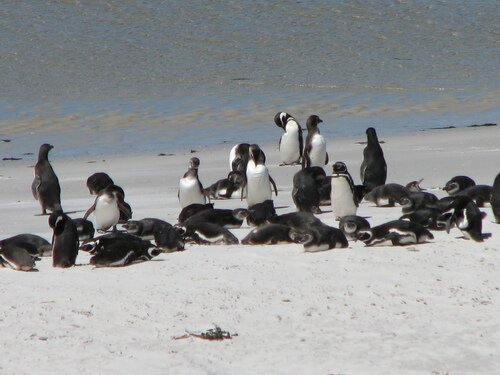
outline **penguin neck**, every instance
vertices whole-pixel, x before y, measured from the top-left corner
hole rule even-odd
[[[185,178],[189,177],[190,178],[198,178],[198,169],[196,168],[190,168],[184,175],[183,177]]]
[[[49,150],[47,149],[40,149],[39,152],[38,158],[38,162],[48,162],[48,156]]]

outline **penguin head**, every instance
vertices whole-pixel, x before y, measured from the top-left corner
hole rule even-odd
[[[291,115],[285,112],[279,112],[275,115],[274,120],[275,124],[279,127],[285,129],[286,124],[288,120],[288,119],[292,117]]]
[[[49,217],[48,221],[49,225],[53,230],[55,235],[58,235],[63,232],[67,217],[64,213],[60,212],[53,212]]]
[[[342,227],[343,232],[346,234],[352,234],[356,232],[357,228],[357,224],[354,222],[348,221],[347,223],[346,221]]]
[[[308,131],[315,129],[316,129],[319,123],[324,122],[316,115],[311,115],[307,120],[306,124]]]
[[[366,133],[367,137],[368,140],[377,141],[378,143],[378,137],[375,128],[371,127],[370,127],[366,129]]]
[[[333,166],[333,173],[339,174],[337,173],[347,173],[347,168],[346,164],[340,161],[337,161]]]
[[[149,257],[152,258],[158,256],[161,252],[161,250],[159,248],[153,247],[147,250]]]
[[[189,169],[198,169],[200,164],[200,162],[199,158],[195,157],[194,157],[190,159],[189,164]]]
[[[54,146],[50,144],[44,143],[46,144],[42,144],[39,149],[39,158],[47,158],[49,151],[54,148]]]
[[[249,214],[249,213],[248,209],[241,208],[237,208],[232,211],[234,217],[239,220],[244,220]]]
[[[422,179],[414,181],[409,182],[406,186],[407,190],[411,192],[420,192],[426,190],[422,188],[421,189],[420,184],[423,180],[423,177]]]
[[[444,187],[441,189],[445,191],[450,195],[453,195],[457,193],[461,190],[460,185],[458,182],[452,181],[448,181]]]
[[[231,171],[228,175],[228,179],[234,186],[238,186],[236,187],[242,186],[245,181],[246,176],[243,173],[239,171]]]
[[[313,240],[313,236],[312,234],[299,229],[294,228],[290,228],[289,235],[292,240],[296,243],[302,244],[307,243]]]
[[[253,160],[256,165],[265,163],[265,157],[262,150],[260,148],[257,144],[252,144],[250,147],[249,151],[250,155],[250,159]]]
[[[356,235],[356,240],[359,240],[365,243],[368,243],[371,239],[373,236],[373,234],[371,230],[360,230]]]

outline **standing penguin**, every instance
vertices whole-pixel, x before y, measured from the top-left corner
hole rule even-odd
[[[229,167],[231,171],[239,171],[245,173],[246,169],[249,158],[249,152],[250,144],[246,143],[239,143],[234,146],[230,151],[229,158]]]
[[[268,168],[265,165],[265,157],[260,147],[256,144],[252,144],[250,147],[250,159],[247,166],[246,174],[247,178],[246,191],[246,196],[248,207],[261,203],[267,200],[271,200],[272,196],[271,183],[274,188],[276,196],[278,195],[276,184],[269,174]]]
[[[90,214],[94,211],[95,221],[95,228],[99,231],[105,231],[112,227],[114,231],[120,219],[120,212],[122,212],[130,218],[131,214],[130,210],[124,204],[123,200],[122,189],[115,185],[111,185],[100,191],[95,200],[94,204],[86,212],[83,219],[87,219]]]
[[[361,164],[360,171],[361,180],[365,190],[365,193],[369,192],[375,187],[385,184],[387,176],[387,167],[382,148],[381,147],[375,129],[371,127],[366,130],[367,140],[367,145],[363,151],[363,160]]]
[[[52,251],[53,267],[66,268],[70,267],[74,265],[78,254],[79,240],[76,226],[70,217],[61,212],[51,213],[48,220],[49,226],[53,229],[52,244]]]
[[[495,178],[492,190],[491,199],[491,205],[494,216],[497,223],[500,223],[500,172]]]
[[[54,147],[49,144],[41,144],[39,151],[38,160],[35,166],[35,176],[31,187],[34,198],[40,202],[42,209],[42,215],[46,215],[48,209],[52,212],[62,212],[60,197],[61,191],[58,179],[48,159],[48,153]]]
[[[325,171],[320,167],[307,167],[298,171],[293,178],[292,198],[294,203],[298,210],[302,212],[321,213],[321,211],[319,207],[321,202],[321,192],[326,175]]]
[[[311,115],[307,120],[306,124],[308,132],[304,149],[302,161],[302,168],[313,166],[317,166],[322,167],[327,164],[329,159],[328,155],[326,151],[326,142],[324,137],[320,133],[318,126],[319,123],[324,122],[316,115]]]
[[[356,197],[354,182],[346,167],[345,163],[341,162],[336,162],[333,166],[333,172],[331,182],[331,199],[332,207],[335,219],[339,220],[345,216],[350,215],[356,215],[357,209],[359,203]]]
[[[206,203],[206,198],[203,186],[198,177],[198,169],[200,164],[200,160],[196,157],[190,159],[188,170],[179,181],[179,185],[178,196],[180,202],[181,208],[183,208],[193,203],[204,204]]]
[[[287,165],[298,164],[301,162],[303,146],[303,136],[302,129],[295,118],[286,112],[279,112],[275,115],[274,120],[275,124],[283,129],[286,132],[281,136],[279,144],[279,151],[282,164],[280,165]]]

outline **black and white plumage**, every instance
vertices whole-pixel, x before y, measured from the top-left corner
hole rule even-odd
[[[448,193],[450,195],[455,195],[467,188],[471,187],[476,185],[475,181],[471,178],[467,176],[465,176],[459,175],[452,178],[448,181],[442,189]]]
[[[365,230],[358,231],[357,235],[357,239],[363,241],[366,246],[401,246],[426,242],[435,238],[429,230],[418,224],[410,221],[402,220],[394,220]]]
[[[342,162],[337,162],[333,165],[333,169],[331,181],[331,201],[333,213],[336,220],[340,220],[342,217],[350,215],[356,215],[359,202],[358,202],[356,190],[353,179],[347,169],[347,166]]]
[[[127,233],[114,232],[93,239],[85,244],[93,248],[89,251],[94,254],[89,263],[97,267],[119,267],[146,261],[158,256],[162,251],[148,241]]]
[[[400,217],[400,220],[408,220],[414,222],[432,230],[446,230],[446,225],[440,218],[442,214],[441,210],[435,207],[423,207],[405,214]]]
[[[461,195],[466,196],[470,198],[480,207],[485,207],[485,205],[490,204],[492,193],[492,186],[486,185],[474,185],[476,186],[471,186],[460,191],[455,195]]]
[[[50,242],[40,236],[34,234],[24,233],[0,240],[0,247],[5,246],[13,246],[25,249],[29,254],[33,256],[48,257],[52,255],[52,246]]]
[[[403,198],[408,198],[409,194],[405,186],[398,184],[394,183],[386,184],[374,187],[369,193],[365,194],[364,198],[366,201],[375,203],[378,207],[383,206],[391,207],[395,205],[396,203],[400,203]]]
[[[311,115],[307,120],[306,124],[308,132],[306,139],[303,153],[302,164],[302,168],[316,166],[322,167],[328,163],[329,158],[326,149],[326,139],[321,135],[318,127],[319,123],[324,122],[316,115]]]
[[[35,262],[41,259],[31,254],[24,248],[18,246],[14,244],[4,244],[0,246],[0,267],[10,268],[17,271],[31,271],[35,270]]]
[[[111,229],[112,227],[114,231],[120,219],[120,213],[123,212],[127,217],[131,217],[131,210],[124,204],[122,192],[123,190],[115,185],[111,185],[100,191],[95,199],[94,204],[88,209],[83,218],[86,219],[93,213],[95,218],[95,229],[99,231],[105,231]]]
[[[42,215],[46,215],[48,210],[52,212],[62,212],[60,194],[61,196],[61,190],[58,178],[53,169],[48,159],[48,153],[54,147],[49,144],[41,144],[39,151],[38,160],[35,166],[35,175],[31,187],[34,198],[39,201],[42,209]]]
[[[286,225],[280,224],[265,224],[251,230],[242,240],[241,243],[247,245],[273,245],[289,243],[301,243],[305,239],[294,234],[297,230]]]
[[[267,223],[272,223],[286,225],[298,229],[303,228],[307,228],[313,225],[320,225],[323,223],[316,216],[309,212],[302,212],[292,212],[280,215],[275,215],[267,219]]]
[[[367,140],[367,144],[363,151],[363,160],[360,167],[360,175],[362,183],[366,192],[370,192],[374,188],[386,183],[387,173],[387,167],[382,148],[380,145],[376,131],[374,128],[371,127],[366,130]]]
[[[440,221],[445,223],[447,232],[455,225],[462,233],[466,239],[471,239],[477,242],[481,242],[491,236],[491,233],[482,233],[482,221],[486,214],[480,211],[476,203],[469,197],[461,195],[456,195],[447,209],[440,218]]]
[[[304,249],[307,252],[317,252],[329,250],[339,248],[348,248],[348,241],[344,233],[339,229],[329,226],[322,223],[318,225],[313,225],[303,229],[301,229],[312,235],[310,239],[303,243]]]
[[[227,229],[217,224],[209,222],[195,222],[185,224],[185,233],[184,238],[188,241],[192,241],[198,244],[203,244],[207,245],[216,244],[223,244],[230,245],[239,244],[239,241],[236,236]]]
[[[492,209],[495,219],[496,223],[500,223],[500,172],[496,177],[493,184],[491,198],[491,205]]]
[[[103,172],[97,172],[88,177],[86,184],[90,194],[92,195],[96,195],[102,190],[111,185],[115,185],[113,181],[109,175]]]
[[[250,144],[246,143],[239,143],[234,146],[230,151],[229,158],[229,169],[232,171],[239,171],[245,173],[247,168],[248,161],[250,160]],[[264,162],[265,160],[265,154],[264,156]]]
[[[423,191],[419,192],[412,192],[408,191],[408,196],[404,196],[400,199],[398,203],[401,204],[403,213],[410,213],[415,211],[421,209],[429,207],[435,207],[438,200],[437,196],[431,193]]]
[[[326,174],[323,168],[315,166],[316,167],[307,167],[298,171],[293,178],[292,198],[296,208],[300,211],[316,213],[320,213],[321,211],[319,207],[321,203],[321,194],[325,179],[326,179]]]
[[[182,209],[178,217],[178,223],[182,223],[186,221],[188,218],[201,211],[214,208],[214,204],[213,203],[203,204],[194,203],[187,206],[183,208]]]
[[[187,225],[198,223],[205,222],[213,223],[225,228],[240,228],[244,220],[248,215],[248,209],[238,208],[236,209],[210,209],[201,211],[195,214],[184,221],[184,224]]]
[[[246,199],[249,207],[272,199],[272,186],[277,197],[278,194],[276,184],[270,175],[268,169],[265,164],[265,157],[262,151],[258,145],[252,144],[250,147],[250,159],[247,166],[246,173]]]
[[[78,236],[80,241],[84,241],[94,237],[95,231],[95,229],[92,222],[86,219],[80,218],[73,219],[73,223],[74,222],[77,229]]]
[[[359,231],[369,229],[371,226],[369,222],[364,218],[359,216],[353,215],[348,215],[341,218],[339,222],[339,228],[349,240],[357,240],[357,235]]]
[[[274,116],[274,121],[276,125],[284,130],[284,134],[281,136],[279,144],[279,152],[282,165],[289,165],[298,164],[301,162],[303,150],[303,132],[301,127],[295,118],[286,112],[279,112]]]
[[[271,218],[276,216],[276,211],[272,200],[268,200],[248,207],[247,224],[250,226],[258,226],[263,224]]]
[[[191,158],[189,163],[188,170],[182,177],[179,182],[178,196],[181,207],[182,208],[194,203],[202,204],[206,204],[206,198],[203,186],[199,179],[198,174],[198,170],[200,163],[199,158],[195,157]]]
[[[140,220],[131,220],[123,224],[122,226],[129,234],[140,237],[140,238],[155,241],[157,247],[163,252],[167,252],[180,251],[184,250],[185,241],[184,240],[184,230],[173,225],[163,220],[156,218],[144,218]]]
[[[221,179],[217,181],[209,187],[204,189],[205,194],[211,199],[221,199],[240,198],[242,194],[242,190],[246,183],[246,173],[238,171],[232,171],[228,174],[227,178]]]
[[[66,268],[74,265],[78,254],[79,244],[78,234],[76,226],[71,218],[63,213],[57,212],[51,214],[48,220],[49,226],[53,229],[52,244],[52,255],[53,267]]]

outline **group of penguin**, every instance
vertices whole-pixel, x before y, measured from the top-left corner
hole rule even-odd
[[[278,112],[274,118],[275,124],[284,130],[279,143],[280,165],[301,165],[301,169],[293,177],[292,199],[297,211],[278,215],[274,206],[272,194],[278,195],[278,189],[268,170],[264,151],[257,144],[239,143],[231,149],[229,157],[229,174],[205,189],[197,176],[201,161],[196,156],[190,159],[187,172],[179,179],[178,197],[181,208],[177,224],[173,225],[159,218],[132,219],[132,209],[125,199],[125,193],[106,173],[98,172],[88,177],[87,184],[90,194],[96,195],[95,201],[82,218],[71,219],[61,207],[59,181],[48,159],[48,153],[54,147],[48,144],[41,145],[32,186],[33,197],[40,202],[43,216],[50,212],[48,223],[53,231],[51,243],[39,236],[31,234],[21,234],[0,241],[0,266],[23,271],[35,270],[35,263],[40,257],[51,256],[53,267],[74,267],[79,250],[92,254],[89,263],[97,267],[112,267],[123,266],[152,259],[159,254],[184,250],[185,243],[234,245],[241,243],[229,229],[240,228],[245,220],[252,229],[241,241],[244,245],[258,245],[291,243],[302,244],[307,253],[348,247],[350,241],[362,241],[368,246],[406,245],[426,242],[434,238],[431,230],[449,230],[455,226],[461,230],[465,238],[480,242],[491,235],[482,232],[482,221],[485,215],[479,208],[491,203],[496,222],[500,223],[500,172],[496,177],[492,186],[478,185],[468,176],[455,176],[442,188],[450,195],[441,199],[421,188],[420,181],[413,181],[405,185],[386,183],[387,165],[375,128],[366,129],[367,141],[360,170],[361,184],[355,185],[345,163],[338,161],[333,164],[331,176],[323,170],[329,161],[325,138],[321,135],[318,125],[323,121],[315,114],[307,119],[307,136],[304,144],[301,125],[293,116],[285,112]],[[357,215],[357,208],[362,200],[374,203],[378,206],[402,206],[401,218],[374,227],[363,217]],[[247,208],[217,209],[211,201],[221,199],[246,199]],[[315,214],[323,213],[321,206],[329,206],[339,224],[338,228],[324,224]],[[94,224],[87,219],[94,214]],[[94,236],[96,229],[101,235]]]

